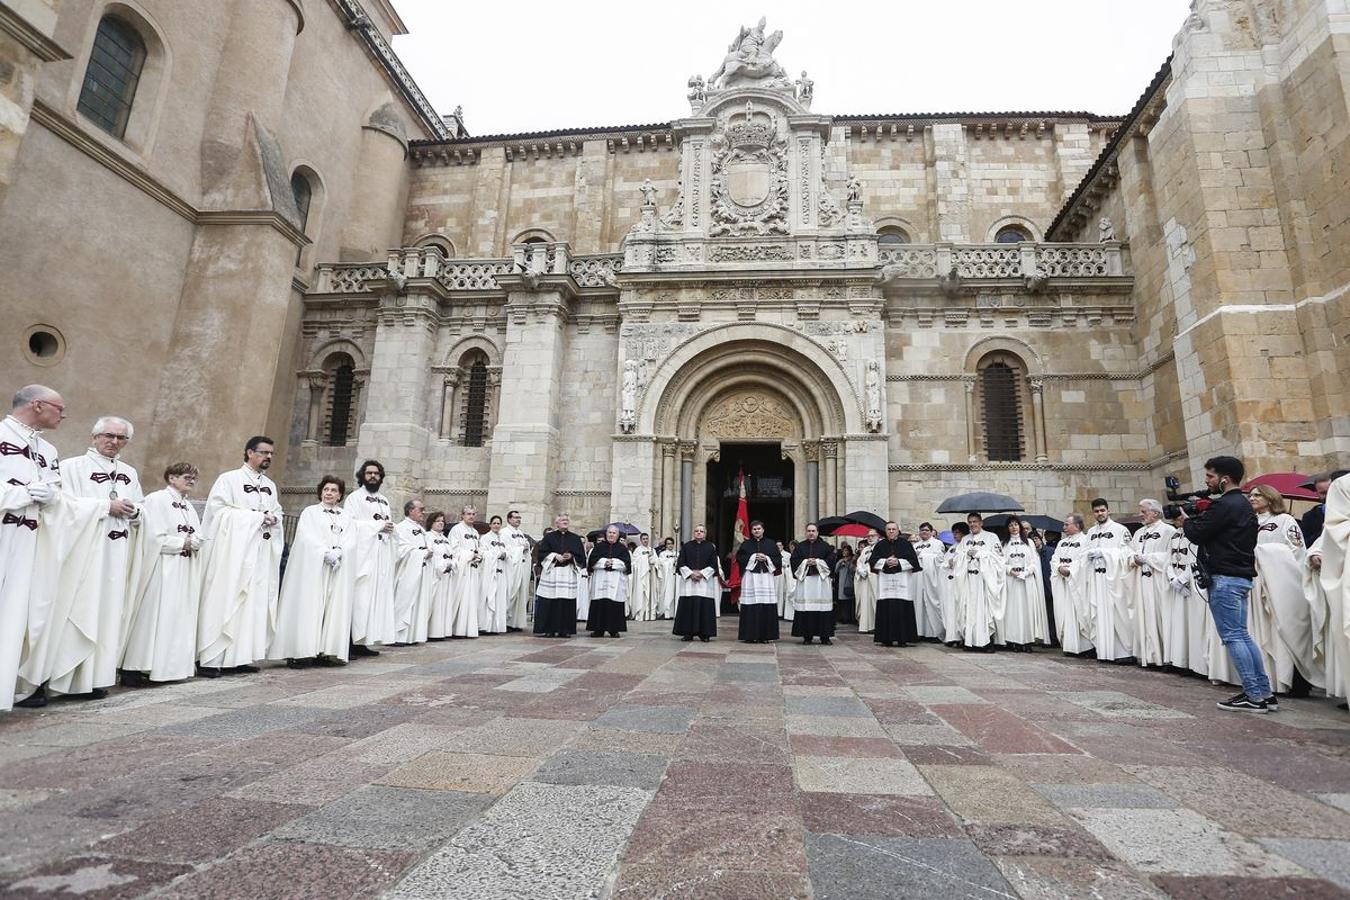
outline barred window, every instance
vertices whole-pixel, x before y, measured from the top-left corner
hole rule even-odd
[[[464,446],[481,447],[485,441],[487,421],[487,368],[486,359],[479,353],[466,368],[467,378],[464,392],[463,433],[463,442]]]
[[[985,456],[990,461],[1020,461],[1025,458],[1024,435],[1024,397],[1026,389],[1025,371],[1020,360],[1010,354],[1000,353],[989,356],[979,368],[978,382],[979,394],[979,408],[983,418],[982,429]]]
[[[109,15],[102,18],[99,22],[77,105],[78,110],[95,124],[119,140],[124,137],[146,55],[146,45],[137,30],[123,19]]]
[[[344,446],[347,442],[350,433],[355,381],[354,366],[350,358],[343,353],[338,363],[332,371],[331,382],[331,406],[327,439],[327,444],[334,446]]]

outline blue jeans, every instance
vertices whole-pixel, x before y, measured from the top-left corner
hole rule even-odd
[[[1247,603],[1252,587],[1252,580],[1238,577],[1215,575],[1209,590],[1209,607],[1219,635],[1229,654],[1247,696],[1254,700],[1265,700],[1273,695],[1264,667],[1260,650],[1247,631]]]

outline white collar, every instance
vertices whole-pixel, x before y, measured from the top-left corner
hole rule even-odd
[[[86,455],[90,456],[98,461],[108,463],[114,466],[120,462],[120,455],[115,457],[110,460],[98,452],[96,448],[91,447],[86,450]]]
[[[30,439],[42,434],[40,430],[27,425],[16,418],[12,415],[6,415],[4,421],[9,424],[20,434],[25,436]]]

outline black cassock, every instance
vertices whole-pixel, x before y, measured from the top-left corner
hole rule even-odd
[[[711,589],[709,597],[684,594],[678,596],[673,626],[673,634],[691,638],[696,637],[706,640],[717,635],[717,605],[720,599],[721,587],[716,578],[723,574],[716,546],[710,542],[690,540],[682,546],[675,565],[675,572],[681,586],[685,583],[680,574],[681,569],[687,568],[692,571],[699,571],[710,568],[714,570],[714,576],[705,582]]]
[[[571,597],[557,597],[550,583],[550,572],[541,576],[536,588],[536,602],[534,634],[566,636],[576,634],[576,615],[577,603],[575,589],[571,593]],[[541,563],[552,554],[572,553],[571,568],[579,575],[585,564],[585,552],[581,537],[573,533],[554,530],[544,535],[536,546],[536,560]]]
[[[614,635],[627,630],[622,590],[607,591],[597,587],[597,572],[604,572],[606,561],[623,562],[623,569],[619,580],[626,582],[632,567],[630,552],[622,540],[612,543],[602,540],[593,546],[586,568],[591,574],[592,584],[590,605],[586,627],[595,637],[607,632]],[[596,596],[597,589],[612,596]]]
[[[885,598],[880,596],[880,579],[878,579],[878,597],[874,641],[883,645],[917,643],[920,639],[917,628],[913,599]],[[890,539],[882,538],[873,549],[869,558],[869,565],[874,567],[878,562],[892,557],[909,562],[913,573],[921,571],[920,563],[912,544],[904,538]],[[882,566],[881,575],[903,574],[904,568],[898,563]]]
[[[827,639],[834,635],[835,628],[830,575],[818,575],[815,569],[809,567],[799,583],[799,588],[808,588],[817,593],[823,588],[824,600],[806,601],[806,606],[819,606],[824,605],[824,609],[803,608],[802,603],[795,606],[791,632],[793,636],[809,639],[817,637]],[[795,577],[799,567],[806,559],[819,559],[825,562],[827,571],[832,572],[835,556],[833,549],[820,538],[813,540],[805,539],[799,542],[791,555],[790,567]]]
[[[745,603],[747,595],[743,578],[742,595],[739,613],[738,640],[755,643],[779,639],[777,588],[773,585],[771,602],[757,595],[753,599],[760,602]],[[746,539],[736,551],[736,561],[741,573],[753,572],[766,573],[776,576],[780,574],[782,554],[775,541],[767,537],[757,541],[752,537]],[[756,553],[763,553],[771,562],[757,561],[752,568],[749,560]]]

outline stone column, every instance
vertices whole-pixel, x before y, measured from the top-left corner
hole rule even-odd
[[[833,440],[822,440],[821,445],[821,459],[824,472],[824,487],[822,507],[827,515],[838,515],[842,511],[838,509],[837,473],[837,455],[838,443]]]
[[[803,453],[805,460],[805,473],[807,500],[807,518],[813,521],[819,518],[820,512],[820,493],[819,458],[820,446],[818,442],[803,442]]]
[[[515,274],[498,276],[498,281],[507,291],[507,328],[501,366],[513,375],[502,383],[499,418],[492,433],[488,507],[495,509],[520,509],[525,530],[538,534],[552,520],[556,480],[563,367],[568,352],[567,323],[577,287],[569,276],[542,276]]]
[[[1030,387],[1032,403],[1032,416],[1031,429],[1035,446],[1034,455],[1037,462],[1042,463],[1048,462],[1048,450],[1043,397],[1044,384],[1043,379],[1034,378],[1030,380]]]
[[[455,408],[457,400],[458,387],[461,377],[459,367],[447,367],[444,371],[442,382],[442,397],[440,421],[438,432],[438,439],[448,441],[453,440],[454,434]]]
[[[675,504],[675,465],[676,445],[673,440],[663,440],[661,444],[662,466],[662,475],[660,529],[662,540],[666,536],[673,535],[676,515]]]
[[[848,476],[841,490],[842,506],[847,510],[865,509],[886,517],[890,508],[888,458],[888,445],[884,435],[849,436],[838,459],[840,468],[847,468]]]
[[[975,398],[976,384],[973,376],[964,381],[965,393],[966,426],[968,446],[968,463],[975,463],[979,462],[976,421],[977,423]]]
[[[967,243],[971,241],[970,226],[971,201],[969,180],[967,174],[969,152],[965,132],[965,126],[959,123],[937,123],[931,126],[933,145],[936,202],[935,206],[937,239],[941,242]],[[974,239],[982,240],[982,234]]]
[[[694,464],[694,456],[697,445],[692,441],[681,441],[679,445],[681,477],[680,519],[679,526],[681,543],[692,539]]]
[[[358,163],[353,181],[350,208],[360,213],[346,217],[340,239],[342,260],[379,259],[389,248],[401,244],[408,183],[407,137],[400,113],[392,101],[376,110],[362,127]]]
[[[322,414],[324,390],[327,384],[328,378],[327,373],[320,371],[311,371],[304,373],[307,378],[309,389],[309,400],[307,424],[305,438],[305,442],[318,442],[322,440]]]

